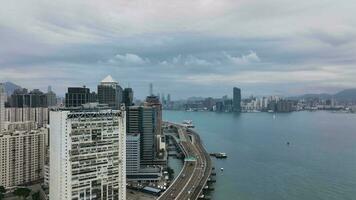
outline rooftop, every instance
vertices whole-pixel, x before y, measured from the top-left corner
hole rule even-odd
[[[102,83],[116,83],[118,82],[114,80],[111,75],[109,75],[105,77],[101,82]]]

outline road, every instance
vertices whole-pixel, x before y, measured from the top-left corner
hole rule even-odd
[[[212,166],[210,156],[203,147],[201,139],[197,133],[178,124],[169,123],[177,128],[178,132],[177,136],[181,139],[178,141],[178,144],[185,156],[185,160],[183,168],[180,173],[173,182],[170,186],[158,199],[161,200],[196,200],[199,196],[205,185],[210,175]]]

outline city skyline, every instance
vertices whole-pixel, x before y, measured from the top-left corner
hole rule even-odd
[[[356,198],[356,158],[356,133],[356,3],[352,1],[312,0],[293,1],[289,0],[197,0],[193,1],[171,0],[66,0],[58,1],[36,0],[2,2],[0,12],[0,200],[26,199],[41,200],[187,200],[273,199],[302,200],[326,199],[333,200]]]
[[[239,86],[248,94],[264,95],[269,94],[284,95],[308,93],[336,92],[342,89],[351,88],[356,84],[354,78],[356,74],[354,53],[356,47],[354,38],[355,34],[354,6],[351,1],[334,2],[334,1],[293,2],[293,4],[280,0],[266,2],[254,1],[221,1],[215,2],[206,0],[193,2],[137,1],[107,1],[99,4],[89,1],[51,3],[43,1],[37,2],[30,1],[18,3],[14,1],[4,3],[0,9],[1,16],[0,23],[1,27],[0,40],[4,45],[0,48],[0,82],[10,81],[28,88],[39,88],[45,91],[43,84],[57,86],[53,89],[59,94],[64,94],[67,87],[79,86],[83,84],[93,89],[98,81],[110,73],[123,88],[129,85],[139,94],[147,94],[147,85],[151,82],[164,94],[176,92],[175,98],[185,98],[193,94],[197,96],[207,96],[207,92],[221,96],[227,93],[232,86]],[[78,80],[78,73],[82,78]]]

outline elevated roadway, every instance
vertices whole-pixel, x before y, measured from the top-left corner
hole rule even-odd
[[[172,183],[167,189],[158,199],[161,200],[196,200],[202,193],[203,188],[204,188],[211,173],[212,167],[211,160],[209,155],[204,148],[201,140],[199,136],[194,130],[188,129],[182,125],[168,122],[164,122],[169,125],[175,127],[177,130],[177,135],[175,139],[179,138],[179,141],[176,141],[178,145],[181,149],[185,156],[185,159],[183,168],[179,174]]]

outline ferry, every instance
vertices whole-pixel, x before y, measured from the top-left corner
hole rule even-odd
[[[183,125],[184,125],[188,128],[194,128],[195,126],[193,124],[192,120],[185,120],[183,121]]]
[[[220,159],[224,159],[227,158],[227,154],[223,152],[218,152],[220,153],[210,153],[210,155]]]

